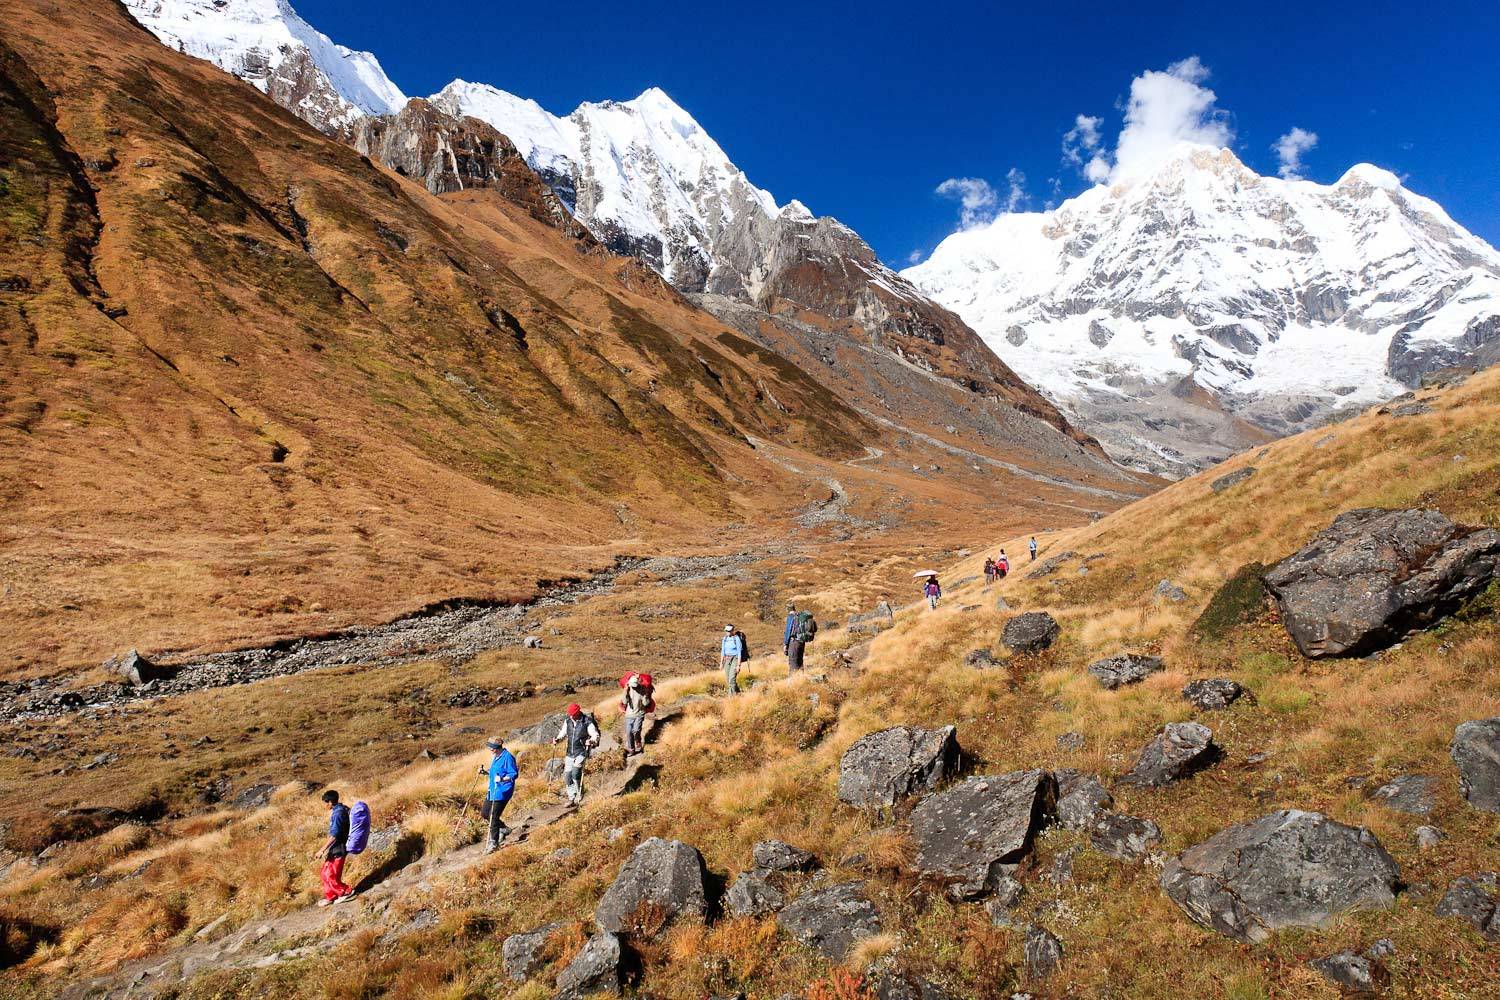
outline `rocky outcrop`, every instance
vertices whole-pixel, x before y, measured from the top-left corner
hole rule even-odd
[[[619,994],[622,981],[622,952],[619,937],[606,931],[594,934],[582,949],[560,974],[556,982],[557,1000],[576,1000],[601,993]]]
[[[652,837],[637,846],[620,870],[615,881],[606,892],[595,909],[595,922],[602,930],[620,933],[630,928],[642,905],[652,906],[663,925],[679,917],[692,916],[701,918],[706,915],[705,871],[702,856],[696,849],[680,841]]]
[[[1392,906],[1398,882],[1398,867],[1370,831],[1347,826],[1314,812],[1284,809],[1248,823],[1233,826],[1168,861],[1159,880],[1164,891],[1192,920],[1246,944],[1260,941],[1281,928],[1322,926],[1339,913],[1355,909],[1382,909]]]
[[[1223,475],[1215,479],[1209,484],[1213,493],[1221,493],[1248,480],[1256,474],[1258,470],[1255,466],[1247,466]]]
[[[1146,787],[1161,787],[1183,779],[1215,763],[1221,757],[1221,751],[1212,739],[1212,731],[1198,722],[1168,723],[1163,729],[1142,751],[1134,768],[1121,779],[1121,783]]]
[[[955,727],[947,726],[934,730],[898,726],[868,734],[854,743],[842,756],[837,796],[843,802],[865,808],[890,807],[899,799],[917,791],[934,789],[946,777],[957,772],[960,752]]]
[[[542,746],[548,745],[555,739],[567,717],[562,711],[549,714],[533,725],[511,730],[507,736],[507,745],[528,744]]]
[[[867,897],[863,882],[848,882],[802,894],[778,914],[778,925],[798,941],[818,951],[831,961],[841,962],[858,941],[881,933],[882,927],[878,907]]]
[[[915,864],[919,874],[946,883],[949,896],[956,899],[973,899],[992,892],[998,879],[1009,874],[1031,849],[1035,835],[1054,813],[1057,789],[1053,777],[1043,770],[1028,770],[993,776],[972,777],[942,792],[925,798],[911,813],[911,835],[917,849]]]
[[[1061,825],[1074,829],[1087,829],[1097,816],[1106,811],[1113,805],[1113,798],[1096,776],[1065,768],[1054,773],[1057,786],[1056,818]]]
[[[756,869],[739,875],[724,896],[724,909],[734,917],[758,917],[776,912],[785,906],[786,896],[772,881],[772,873],[763,869]]]
[[[1030,654],[1039,652],[1051,646],[1060,634],[1060,627],[1054,618],[1046,612],[1027,612],[1009,619],[1002,630],[1001,643],[1014,654]]]
[[[1047,977],[1061,965],[1064,957],[1064,949],[1062,943],[1054,934],[1042,927],[1034,926],[1027,929],[1023,945],[1024,964],[1028,976],[1033,979],[1039,979]]]
[[[507,974],[513,982],[522,982],[531,977],[542,966],[541,957],[542,948],[549,936],[564,925],[560,923],[550,923],[533,929],[508,936],[502,944],[502,959]]]
[[[1105,689],[1114,690],[1124,685],[1137,683],[1152,674],[1161,671],[1164,667],[1164,662],[1160,657],[1136,654],[1124,653],[1098,660],[1088,666],[1088,671]]]
[[[1488,812],[1500,813],[1500,717],[1468,721],[1457,727],[1449,749],[1458,772],[1460,792],[1472,807]]]
[[[1316,658],[1364,655],[1385,648],[1413,631],[1431,626],[1485,588],[1500,572],[1500,530],[1457,525],[1437,510],[1357,509],[1340,515],[1304,548],[1273,566],[1263,578],[1278,607],[1284,625],[1305,657]]]
[[[1389,974],[1378,957],[1346,950],[1310,961],[1307,965],[1331,983],[1348,993],[1360,996],[1373,996],[1389,983]]]
[[[103,665],[106,671],[131,685],[137,687],[172,678],[176,672],[172,668],[159,665],[147,659],[136,650],[132,649],[123,655],[109,659]]]
[[[789,872],[810,870],[817,865],[817,858],[810,852],[778,840],[764,840],[756,843],[753,848],[753,859],[756,868],[772,872]]]
[[[1455,918],[1465,921],[1489,941],[1500,941],[1500,877],[1493,873],[1482,873],[1474,876],[1461,876],[1452,882],[1434,911],[1438,917]]]
[[[1433,794],[1433,778],[1427,775],[1414,774],[1399,776],[1371,792],[1371,800],[1395,811],[1415,815],[1425,815],[1431,812],[1434,803]]]
[[[1202,711],[1224,710],[1245,694],[1245,689],[1235,681],[1224,678],[1194,680],[1185,685],[1181,692],[1181,696]]]
[[[1105,812],[1096,817],[1089,826],[1090,842],[1094,849],[1119,860],[1134,861],[1143,857],[1161,842],[1161,832],[1158,826],[1150,820],[1122,814]]]

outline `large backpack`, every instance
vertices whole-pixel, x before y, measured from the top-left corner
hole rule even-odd
[[[804,644],[811,641],[815,637],[817,630],[817,624],[812,614],[806,611],[798,612],[795,634],[796,638]]]
[[[750,660],[750,650],[747,639],[742,631],[737,631],[736,634],[740,642],[741,652],[741,662]]]
[[[352,808],[350,815],[349,832],[346,845],[347,853],[353,855],[363,853],[368,844],[371,824],[371,814],[368,805],[362,801],[357,801]]]

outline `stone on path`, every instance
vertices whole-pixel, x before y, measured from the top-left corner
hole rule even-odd
[[[1437,917],[1452,917],[1464,920],[1490,941],[1500,940],[1500,877],[1493,873],[1483,873],[1472,876],[1461,876],[1453,881],[1435,909]]]
[[[1161,787],[1183,779],[1217,761],[1222,754],[1212,739],[1212,731],[1197,722],[1168,723],[1142,751],[1134,769],[1121,779],[1121,783],[1146,787]]]
[[[1027,930],[1024,941],[1024,961],[1027,975],[1034,979],[1045,978],[1058,968],[1064,958],[1064,951],[1061,941],[1049,931],[1042,927],[1034,926]]]
[[[1162,658],[1153,656],[1125,653],[1094,661],[1086,669],[1105,689],[1114,690],[1124,685],[1137,683],[1154,673],[1161,671],[1165,667]]]
[[[564,925],[560,923],[550,923],[533,929],[508,936],[502,944],[502,956],[505,970],[513,982],[524,982],[541,967],[541,950],[549,936]]]
[[[603,931],[592,936],[578,954],[561,973],[556,982],[558,1000],[576,1000],[602,992],[616,994],[620,992],[622,975],[621,964],[622,954],[619,938],[613,933]]]
[[[1450,748],[1451,756],[1458,770],[1460,792],[1472,807],[1488,812],[1500,812],[1500,717],[1464,722],[1457,727]]]
[[[899,799],[914,792],[933,789],[946,777],[957,771],[960,753],[955,727],[947,726],[934,730],[898,726],[866,735],[854,743],[842,756],[837,796],[841,801],[864,808],[890,807]]]
[[[1057,785],[1050,774],[1040,769],[973,777],[922,800],[911,813],[911,834],[917,847],[916,868],[921,875],[948,883],[948,894],[955,899],[974,899],[993,892],[1000,878],[1009,874],[1031,849],[1034,836],[1053,814]]]
[[[1393,905],[1399,874],[1395,863],[1369,830],[1347,826],[1314,812],[1281,810],[1247,823],[1232,826],[1168,861],[1159,880],[1165,893],[1194,921],[1244,943],[1259,942],[1281,928],[1323,926],[1341,912],[1357,909],[1384,909]]]
[[[1009,619],[1003,628],[1001,642],[1015,654],[1027,654],[1039,652],[1051,646],[1060,633],[1060,627],[1054,618],[1046,612],[1027,612]]]
[[[1098,851],[1119,860],[1132,861],[1140,859],[1161,843],[1161,832],[1158,826],[1150,820],[1117,813],[1103,813],[1094,819],[1089,828],[1091,845]]]
[[[848,882],[804,893],[778,914],[778,925],[801,943],[818,951],[831,961],[840,963],[858,941],[880,934],[882,927],[878,910],[865,894],[863,882]]]
[[[1457,525],[1437,510],[1360,509],[1345,512],[1301,550],[1270,568],[1262,578],[1278,607],[1283,624],[1303,654],[1311,658],[1362,656],[1388,647],[1412,631],[1432,626],[1486,587],[1500,572],[1500,530]]]
[[[1415,815],[1427,815],[1434,805],[1432,790],[1433,780],[1429,775],[1414,774],[1398,776],[1371,793],[1372,800],[1395,811]]]
[[[1084,829],[1091,825],[1094,819],[1113,805],[1113,797],[1105,788],[1097,776],[1070,769],[1055,771],[1057,787],[1056,817],[1061,825],[1074,829]]]
[[[602,930],[617,933],[627,930],[642,904],[650,904],[663,917],[663,925],[682,915],[702,917],[706,914],[705,871],[702,856],[696,849],[680,841],[653,837],[638,845],[620,869],[615,881],[605,893],[595,909],[595,922]]]
[[[1193,680],[1185,685],[1181,692],[1182,697],[1201,711],[1211,711],[1225,709],[1245,694],[1245,689],[1235,681],[1223,678]]]

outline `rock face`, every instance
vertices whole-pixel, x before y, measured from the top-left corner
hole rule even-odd
[[[706,914],[705,871],[701,853],[684,842],[653,837],[640,844],[622,866],[616,879],[595,908],[595,922],[601,929],[615,933],[626,931],[641,904],[649,904],[663,911],[666,923],[680,916],[702,917]]]
[[[1113,798],[1096,776],[1065,768],[1054,773],[1058,788],[1056,808],[1056,818],[1063,826],[1074,829],[1087,829],[1097,816],[1106,811],[1113,805]]]
[[[1372,800],[1386,807],[1399,812],[1416,815],[1427,815],[1433,807],[1433,780],[1429,775],[1402,775],[1376,789],[1371,795]]]
[[[157,665],[133,649],[121,656],[106,661],[104,666],[107,671],[119,677],[132,686],[141,686],[155,681],[171,679],[175,672],[170,668]]]
[[[1201,711],[1223,710],[1236,701],[1245,693],[1245,689],[1235,681],[1223,678],[1194,680],[1183,687],[1181,696]]]
[[[911,813],[911,835],[917,846],[916,867],[920,874],[946,882],[952,899],[973,899],[993,892],[1000,878],[1009,874],[1031,849],[1034,836],[1053,814],[1057,785],[1050,774],[1037,769],[994,776],[974,777],[923,800]]]
[[[1113,656],[1096,661],[1088,666],[1088,672],[1095,677],[1105,689],[1114,690],[1124,685],[1139,682],[1146,677],[1163,669],[1165,664],[1160,657],[1126,653]]]
[[[579,953],[560,974],[556,983],[558,1000],[576,1000],[602,992],[619,994],[621,985],[621,948],[619,938],[613,933],[602,932],[594,934]]]
[[[1045,978],[1059,967],[1064,957],[1064,951],[1061,941],[1049,931],[1044,928],[1033,926],[1027,930],[1024,941],[1024,962],[1028,976],[1034,979]]]
[[[816,866],[816,858],[812,853],[777,840],[765,840],[755,844],[753,850],[753,859],[756,868],[772,872],[806,871]]]
[[[1255,475],[1258,470],[1252,466],[1248,466],[1241,469],[1228,473],[1213,480],[1210,485],[1213,493],[1220,493],[1247,480]]]
[[[1454,880],[1434,911],[1438,917],[1452,917],[1464,920],[1491,941],[1500,940],[1500,899],[1500,877],[1493,873],[1484,873],[1473,876],[1462,876]]]
[[[1161,833],[1158,825],[1149,820],[1117,813],[1103,813],[1094,819],[1089,829],[1091,845],[1097,850],[1113,858],[1128,861],[1138,860],[1161,842]]]
[[[1285,927],[1321,926],[1341,912],[1353,909],[1382,909],[1393,905],[1398,878],[1397,866],[1371,832],[1346,826],[1311,811],[1281,810],[1251,822],[1230,827],[1166,863],[1161,878],[1162,889],[1192,920],[1237,940],[1252,944]]]
[[[1500,531],[1456,525],[1438,510],[1418,510],[1357,509],[1340,515],[1304,548],[1273,566],[1263,578],[1279,609],[1283,623],[1305,657],[1316,658],[1364,655],[1385,648],[1412,631],[1429,627],[1485,588],[1500,570]]]
[[[856,741],[844,754],[841,760],[838,796],[841,801],[864,808],[890,807],[900,798],[917,791],[934,789],[947,776],[954,774],[958,768],[960,752],[955,727],[947,726],[934,730],[900,726],[871,733]]]
[[[1500,812],[1500,717],[1465,722],[1456,728],[1450,751],[1459,774],[1460,792],[1472,807],[1488,812]]]
[[[1014,653],[1026,654],[1039,652],[1051,646],[1060,633],[1060,627],[1052,616],[1044,612],[1026,612],[1009,620],[1003,628],[1001,642]]]
[[[770,873],[764,870],[757,869],[739,875],[726,893],[724,903],[726,910],[735,917],[754,917],[773,913],[785,906],[785,895],[770,881]]]
[[[779,926],[803,944],[816,949],[831,961],[842,961],[854,944],[863,939],[882,933],[879,911],[865,894],[863,882],[850,882],[804,893],[781,911],[778,917]]]
[[[556,737],[566,719],[565,712],[556,712],[548,715],[532,726],[515,729],[508,734],[507,744],[524,744],[547,745]]]
[[[559,923],[551,923],[523,932],[513,934],[506,938],[502,946],[502,954],[505,970],[513,982],[523,982],[540,968],[539,954],[544,943],[552,933],[563,925]]]
[[[1145,747],[1132,771],[1121,779],[1122,783],[1148,787],[1160,787],[1185,778],[1217,761],[1222,754],[1212,739],[1212,731],[1198,722],[1168,723],[1159,734]]]

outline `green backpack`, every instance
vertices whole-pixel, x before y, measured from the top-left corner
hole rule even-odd
[[[798,612],[794,634],[795,638],[804,644],[810,642],[815,637],[817,630],[817,624],[812,614],[806,611]]]

